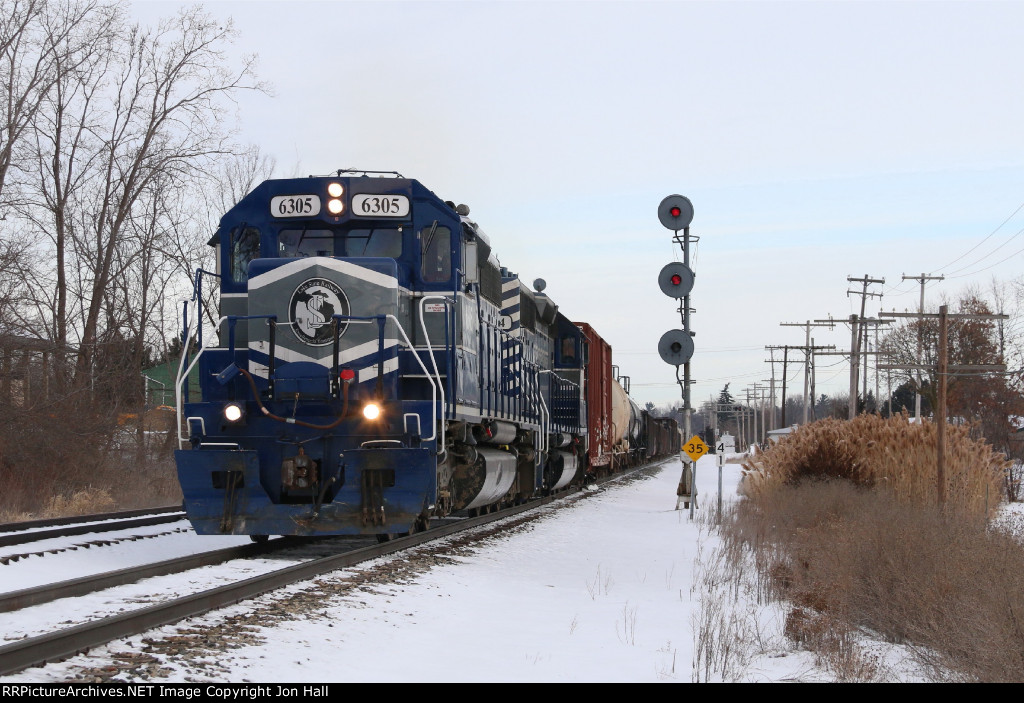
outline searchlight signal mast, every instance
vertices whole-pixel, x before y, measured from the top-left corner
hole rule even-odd
[[[689,247],[691,239],[689,228],[695,211],[689,198],[676,194],[664,198],[658,206],[658,217],[663,226],[673,231],[673,240],[682,247],[683,262],[674,261],[664,266],[658,276],[659,288],[668,296],[680,300],[679,310],[683,329],[672,329],[663,334],[658,343],[659,354],[666,363],[675,366],[677,382],[681,385],[683,398],[684,432],[683,437],[687,438],[684,450],[691,460],[688,465],[682,454],[683,470],[677,493],[677,511],[681,505],[689,507],[692,519],[696,503],[695,471],[697,460],[709,449],[698,435],[690,439],[692,411],[690,392],[690,360],[694,351],[693,333],[690,329],[690,294],[695,277],[690,267]],[[680,379],[680,367],[684,375]]]

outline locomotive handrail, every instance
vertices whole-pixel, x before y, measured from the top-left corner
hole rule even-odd
[[[178,375],[175,382],[176,419],[178,427],[178,435],[179,447],[183,447],[187,439],[182,434],[182,425],[181,421],[183,412],[182,393],[183,383],[187,383],[188,377],[205,351],[211,347],[199,346],[196,356],[192,359],[187,368],[183,370],[188,344],[188,336],[183,339],[183,352],[179,362]],[[215,325],[213,331],[216,335],[224,322],[229,321],[229,351],[233,356],[234,348],[234,327],[238,320],[261,319],[276,320],[276,315],[263,315],[261,316],[222,316]],[[202,327],[201,319],[197,314],[196,318],[198,330]],[[185,329],[186,334],[190,331],[190,326]],[[205,427],[202,433],[205,434]],[[197,343],[199,338],[197,333]]]
[[[437,404],[436,395],[438,389],[424,364],[417,353],[404,329],[395,316],[387,313],[386,317],[392,320],[403,337],[408,348],[413,351],[413,354],[428,380],[430,381],[432,389],[432,435],[425,440],[430,441],[437,439]],[[442,436],[443,438],[444,429],[442,425]]]
[[[425,312],[424,308],[426,300],[441,300],[445,307],[445,325],[447,333],[448,306],[455,303],[450,298],[440,295],[424,295],[421,299],[419,305],[421,326],[428,353],[432,363],[437,381],[437,385],[441,394],[441,406],[446,414],[445,394],[435,357],[425,322]],[[445,450],[445,423],[441,422],[441,439],[437,455],[440,456]],[[450,340],[446,338],[445,349],[449,356],[452,352],[449,346]],[[414,353],[418,360],[420,355]],[[428,373],[425,368],[423,372]]]
[[[220,274],[200,268],[195,271],[193,282],[192,298],[182,301],[183,308],[182,352],[179,362],[179,373],[187,354],[191,326],[188,317],[188,307],[190,302],[195,305],[196,333],[197,344],[198,348],[203,348],[202,325],[202,274],[223,278]]]
[[[176,411],[176,422],[178,426],[177,431],[179,444],[179,448],[182,448],[187,440],[182,434],[182,424],[181,422],[183,410],[181,393],[183,381],[187,382],[188,377],[202,355],[208,347],[200,347],[196,355],[187,368],[183,372],[182,368],[186,359],[187,337],[183,346],[183,352],[179,364],[179,370],[175,385]],[[214,333],[217,333],[223,323],[230,316],[222,316],[217,322],[214,327]]]
[[[430,384],[432,389],[432,433],[430,437],[425,438],[425,442],[437,439],[437,397],[438,387],[428,370],[421,360],[399,320],[392,314],[380,315],[365,317],[359,317],[336,314],[331,317],[336,320],[363,322],[374,320],[381,321],[389,318],[394,324],[404,340],[407,347],[414,352],[413,354]],[[383,327],[382,325],[379,354],[383,355]],[[383,358],[378,363],[379,369],[382,369]],[[445,431],[442,426],[442,433]]]
[[[233,355],[235,351],[235,330],[237,322],[258,319],[266,319],[276,324],[277,315],[249,315],[245,316],[226,316],[229,324],[229,342],[228,347],[229,353]],[[271,354],[271,359],[273,358],[274,344],[272,343],[270,348]]]
[[[340,372],[340,348],[339,344],[340,334],[339,322],[343,320],[347,324],[369,324],[375,321],[378,326],[378,351],[379,357],[377,363],[378,370],[377,375],[377,386],[376,391],[379,399],[382,393],[384,357],[385,329],[386,316],[382,315],[366,316],[354,316],[338,314],[333,314],[332,319],[334,327],[333,332],[332,367],[330,374],[332,393],[334,393],[334,385]]]
[[[543,397],[543,392],[540,386],[539,380],[541,375],[553,373],[553,370],[545,369],[540,371],[536,375],[537,381],[537,392],[542,410],[542,435],[543,451],[546,458],[549,447],[550,416],[547,409],[546,403]]]

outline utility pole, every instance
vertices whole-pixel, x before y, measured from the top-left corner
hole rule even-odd
[[[781,406],[781,415],[780,426],[786,427],[786,385],[788,361],[788,351],[791,347],[786,344],[781,346],[766,346],[765,348],[771,352],[771,358],[764,363],[772,363],[772,369],[773,403],[774,405],[774,386],[775,370],[774,365],[776,361],[773,352],[779,349],[783,349],[783,360]],[[775,428],[773,417],[773,429]]]
[[[916,277],[903,275],[902,280],[912,280],[919,281],[921,288],[918,314],[923,316],[923,311],[925,287],[926,281],[940,281],[944,280],[944,276],[929,276],[923,273]],[[921,378],[921,369],[917,369],[917,386],[915,389],[915,419],[920,423],[921,405],[921,397],[920,392],[922,379]],[[922,364],[923,342],[922,330],[919,325],[918,333],[917,364]]]
[[[948,314],[948,306],[942,305],[938,314],[880,312],[880,316],[895,317],[914,317],[920,320],[939,318],[939,337],[936,364],[890,365],[879,365],[878,369],[898,369],[902,370],[919,369],[935,369],[937,377],[937,406],[935,416],[937,427],[936,467],[937,495],[938,504],[942,506],[945,501],[945,432],[947,408],[947,393],[948,377],[959,372],[996,372],[1005,371],[1005,364],[965,365],[948,366],[948,322],[950,318],[964,320],[1006,320],[1010,316],[1003,314],[976,314],[964,313]]]
[[[812,360],[810,331],[812,327],[824,326],[828,326],[830,330],[834,328],[834,322],[831,317],[828,321],[808,321],[804,323],[780,323],[780,326],[788,326],[803,327],[805,330],[805,348],[804,399],[803,424],[807,424],[808,420],[808,396],[809,390]]]
[[[771,378],[767,379],[770,384],[771,408],[771,416],[769,429],[777,429],[775,412],[776,402],[775,377],[775,370],[774,347],[768,347],[771,359],[767,362],[771,364]]]
[[[762,413],[759,409],[760,395],[761,388],[755,383],[752,388],[746,389],[747,403],[750,408],[750,413],[752,420],[750,424],[750,440],[748,444],[759,442],[760,434],[764,434],[764,417],[761,418],[761,432],[758,431],[758,415]],[[754,402],[751,404],[751,396],[753,396]]]
[[[874,318],[861,319],[861,326],[863,330],[864,348],[862,355],[864,359],[863,365],[864,371],[862,386],[866,407],[868,391],[868,358],[871,353],[877,355],[878,351],[878,330],[881,325],[887,325],[893,322],[890,320],[881,320]],[[873,352],[869,351],[867,345],[869,327],[873,327],[875,334],[875,343]],[[878,396],[878,375],[876,371],[875,396],[877,410]]]
[[[853,283],[860,283],[864,286],[862,291],[852,291],[848,289],[847,295],[853,294],[862,295],[860,316],[851,316],[851,321],[853,340],[851,346],[851,397],[849,402],[850,412],[849,416],[851,420],[856,414],[856,402],[859,383],[858,381],[861,341],[862,335],[866,343],[866,336],[862,325],[858,326],[857,321],[865,318],[866,301],[868,297],[882,297],[881,293],[868,292],[868,286],[872,284],[885,284],[885,279],[874,279],[865,274],[864,278],[855,278],[848,276],[847,281]],[[865,367],[865,379],[868,372]]]
[[[760,433],[755,433],[755,442],[760,445],[763,438],[767,437],[767,412],[765,406],[766,394],[770,391],[767,387],[754,383],[753,386],[755,395],[758,405],[757,413],[761,416]]]
[[[853,379],[851,379],[851,393],[848,405],[848,419],[853,419],[856,415],[856,389],[853,385]],[[814,354],[824,356],[837,356],[846,358],[852,355],[844,351],[816,351]],[[860,352],[864,355],[878,355],[885,352],[874,351],[870,352]],[[855,322],[856,315],[851,315],[851,322]],[[834,347],[816,347],[816,349],[825,349],[829,348],[834,349]],[[851,366],[853,366],[852,358],[851,360]]]
[[[805,352],[805,357],[809,360],[818,349],[834,349],[834,345],[823,346],[817,347],[812,344],[806,346],[792,345],[768,346],[765,348],[771,352],[779,349],[783,350],[784,355],[783,360],[783,370],[781,412],[781,420],[778,426],[783,427],[787,426],[786,408],[788,353],[790,349],[797,350],[801,350]],[[804,410],[804,421],[806,424],[807,412],[807,377],[805,373]],[[774,364],[775,360],[772,353],[772,358],[764,361],[767,363],[772,363],[772,382],[774,387]]]

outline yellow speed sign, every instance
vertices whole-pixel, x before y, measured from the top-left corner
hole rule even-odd
[[[709,449],[705,442],[697,435],[694,435],[684,446],[685,453],[695,462],[709,451]]]

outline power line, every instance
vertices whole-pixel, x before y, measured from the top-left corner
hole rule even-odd
[[[1009,216],[986,237],[976,245],[950,262],[935,270],[935,272],[942,271],[965,257],[975,250],[987,241],[993,236],[1008,222],[1019,212],[1024,208],[1024,201],[1016,208],[1013,213]]]

